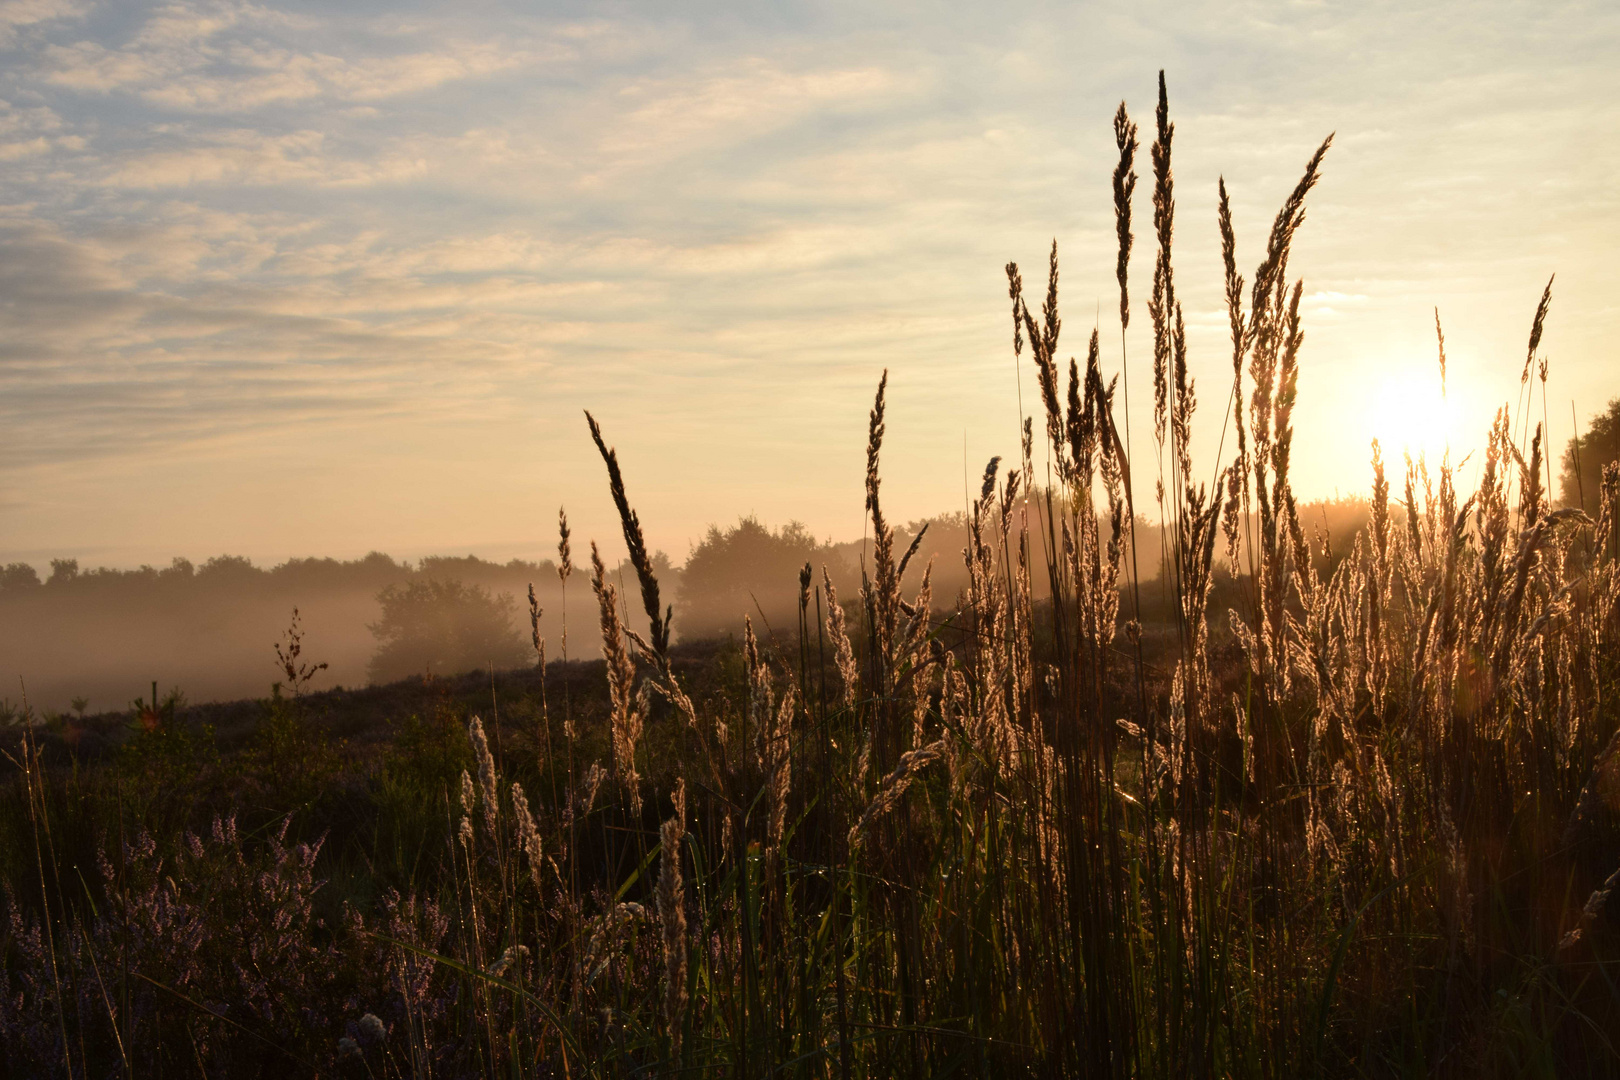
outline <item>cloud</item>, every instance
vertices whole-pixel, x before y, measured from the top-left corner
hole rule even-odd
[[[64,133],[62,120],[52,109],[43,106],[21,107],[0,99],[0,161],[14,162],[47,154],[54,149],[79,150],[85,144],[81,136]]]
[[[810,114],[893,101],[916,88],[916,82],[879,67],[791,70],[760,56],[730,64],[720,70],[691,77],[638,80],[620,89],[616,96],[621,110],[596,144],[596,150],[610,160],[642,162],[697,152],[771,131]]]
[[[181,248],[164,268],[171,275],[206,264],[220,248],[241,245],[259,250],[288,235],[241,220],[232,223],[183,212],[176,219],[141,234],[78,239],[35,221],[0,221],[0,291],[12,301],[0,315],[0,439],[7,473],[45,463],[121,456],[308,423],[454,407],[469,377],[516,363],[533,364],[540,343],[532,337],[518,345],[521,332],[469,333],[478,320],[467,313],[480,305],[533,304],[535,285],[495,282],[480,299],[473,286],[441,287],[435,296],[418,286],[409,300],[380,286],[351,293],[313,288],[290,290],[272,283],[248,284],[238,278],[194,284],[183,293],[141,287],[139,279],[151,271],[144,249]],[[432,321],[422,318],[428,309],[461,314]]]
[[[84,41],[68,45],[50,45],[43,53],[49,70],[46,80],[50,84],[75,90],[105,92],[156,81],[172,73],[164,57],[143,51],[125,50],[111,50],[95,42]]]
[[[22,158],[46,153],[51,148],[51,141],[41,136],[32,139],[0,143],[0,161],[14,161]]]
[[[280,105],[316,102],[372,103],[573,55],[573,46],[555,41],[515,46],[509,42],[435,38],[430,49],[386,55],[366,55],[356,47],[342,51],[344,42],[267,9],[246,5],[167,5],[151,14],[128,42],[115,46],[89,40],[50,45],[42,51],[46,83],[79,91],[134,94],[155,106],[199,113],[240,113]]]
[[[0,341],[0,362],[10,369],[21,359],[37,360],[71,356],[119,334],[139,315],[140,306],[127,292],[128,282],[114,267],[86,246],[72,243],[46,224],[28,220],[0,221],[0,291],[9,301],[4,311],[4,334]]]
[[[89,5],[78,0],[4,0],[0,5],[0,50],[16,46],[20,31],[56,21],[79,18]]]
[[[300,183],[319,186],[360,186],[406,179],[429,170],[429,160],[420,154],[384,152],[369,160],[331,153],[324,132],[303,130],[280,134],[266,134],[253,129],[238,129],[193,136],[181,148],[129,153],[116,159],[100,180],[103,185],[130,188],[170,188],[203,185],[266,185]]]
[[[326,162],[321,153],[324,136],[315,130],[268,136],[252,130],[237,130],[207,137],[211,145],[135,154],[125,157],[105,180],[110,184],[132,187],[167,187],[226,182],[258,184],[300,180],[320,181],[327,173]]]
[[[151,103],[200,112],[241,112],[271,105],[326,99],[344,102],[367,103],[430,90],[448,83],[505,71],[532,62],[533,56],[508,51],[488,43],[450,43],[439,51],[378,58],[349,58],[318,53],[303,54],[284,49],[241,45],[228,50],[226,58],[238,74],[214,73],[211,64],[137,87],[139,93]]]

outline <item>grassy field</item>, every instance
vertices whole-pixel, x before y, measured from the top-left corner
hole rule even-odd
[[[1492,422],[1478,489],[1458,492],[1449,461],[1390,475],[1372,451],[1369,524],[1328,560],[1312,545],[1288,481],[1302,336],[1288,258],[1326,143],[1280,211],[1252,282],[1239,278],[1222,189],[1234,383],[1220,472],[1190,457],[1194,408],[1172,266],[1171,131],[1162,97],[1152,149],[1151,358],[1158,459],[1127,462],[1098,336],[1062,370],[1056,248],[1038,314],[1008,266],[1016,351],[1034,369],[1043,402],[1015,463],[990,462],[968,517],[962,595],[935,596],[931,568],[899,549],[882,507],[886,375],[870,412],[866,501],[872,539],[854,596],[806,564],[795,625],[720,643],[671,646],[671,620],[614,452],[592,422],[638,579],[625,597],[591,550],[560,551],[561,570],[607,659],[313,696],[296,656],[271,701],[190,711],[143,702],[126,735],[13,728],[0,834],[8,911],[0,962],[0,1046],[12,1075],[407,1076],[1571,1076],[1620,1072],[1620,743],[1620,468],[1607,471],[1597,515],[1550,506],[1542,432],[1523,400]],[[1137,129],[1119,112],[1120,319],[1125,322]],[[1174,542],[1162,584],[1142,581],[1130,524],[1137,513],[1161,516]],[[1037,438],[1050,443],[1051,474],[1034,483]],[[1547,309],[1545,296],[1529,338],[1526,387]]]

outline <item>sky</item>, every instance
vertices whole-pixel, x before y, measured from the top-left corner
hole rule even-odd
[[[1065,357],[1100,327],[1107,375],[1121,367],[1111,195],[1112,113],[1123,98],[1149,138],[1158,70],[1165,69],[1175,130],[1177,271],[1199,400],[1194,455],[1213,472],[1231,376],[1214,209],[1217,177],[1232,190],[1240,269],[1252,277],[1272,217],[1318,142],[1336,135],[1290,266],[1304,282],[1304,347],[1296,423],[1295,487],[1307,499],[1366,488],[1370,440],[1462,457],[1517,391],[1532,314],[1548,276],[1558,274],[1544,340],[1554,443],[1619,392],[1620,242],[1620,7],[1553,3],[706,4],[95,3],[89,0],[0,1],[0,560],[129,566],[232,552],[270,563],[292,556],[448,553],[537,558],[553,549],[558,505],[610,554],[623,546],[582,410],[592,410],[617,448],[649,542],[679,563],[708,526],[749,514],[841,540],[862,535],[865,426],[878,375],[889,370],[885,510],[896,521],[962,508],[964,474],[1017,449],[1018,416],[1037,407],[1032,371],[1014,368],[1003,264],[1016,260],[1037,296],[1053,239],[1061,254]],[[1129,365],[1134,456],[1152,455],[1149,354],[1150,210],[1139,186]],[[1446,326],[1449,394],[1438,398],[1434,308]]]

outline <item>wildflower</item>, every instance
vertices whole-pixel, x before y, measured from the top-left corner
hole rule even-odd
[[[352,1038],[346,1036],[338,1039],[338,1056],[340,1061],[361,1056],[362,1051],[357,1042]]]
[[[371,1040],[381,1042],[387,1038],[387,1029],[378,1016],[368,1012],[362,1016],[358,1023],[359,1031]]]

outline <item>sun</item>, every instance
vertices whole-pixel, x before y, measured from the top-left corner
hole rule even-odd
[[[1443,391],[1436,365],[1431,361],[1426,364],[1403,364],[1373,384],[1377,388],[1366,405],[1366,426],[1372,438],[1378,439],[1386,459],[1398,460],[1407,453],[1415,460],[1423,456],[1432,462],[1440,460],[1455,443],[1459,413],[1454,395]]]

